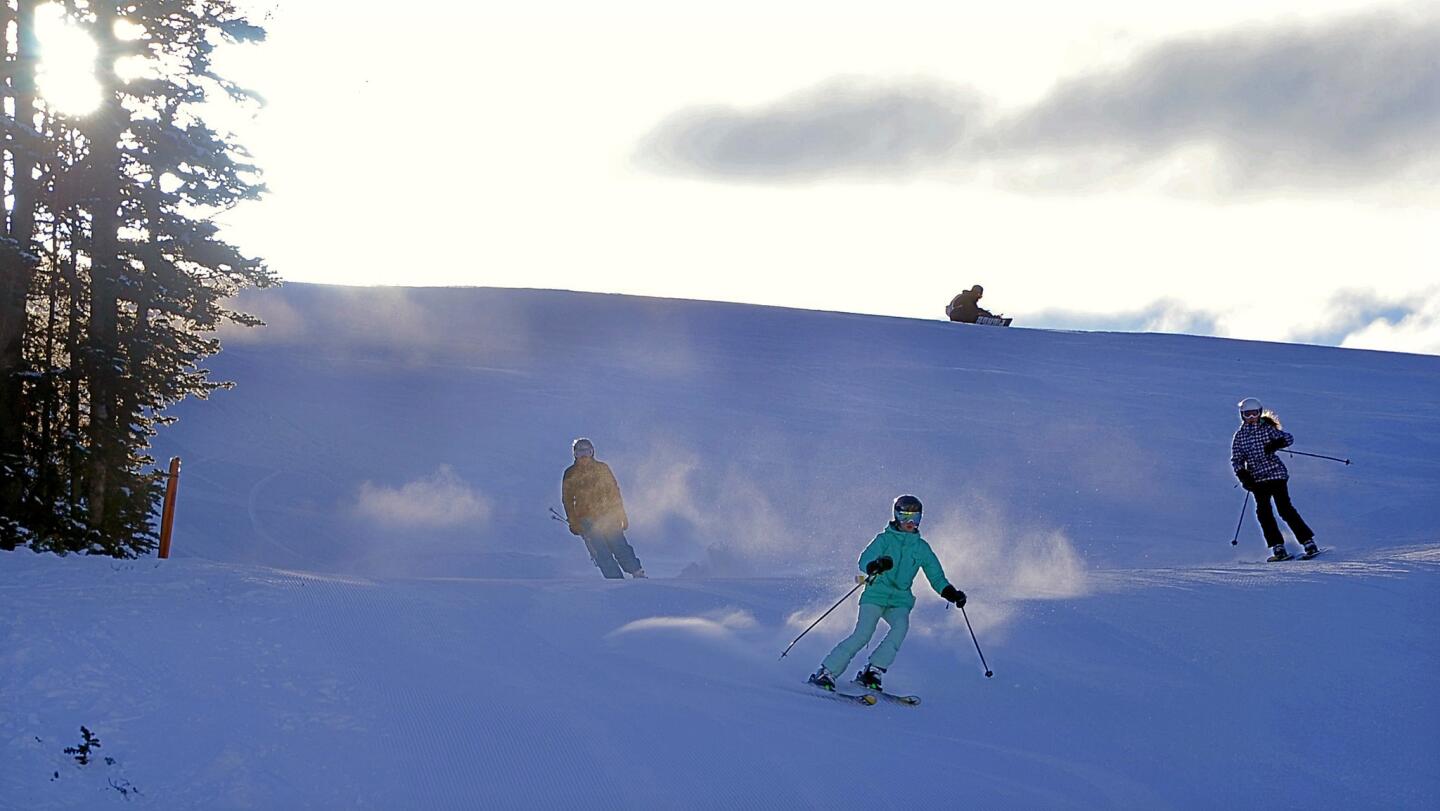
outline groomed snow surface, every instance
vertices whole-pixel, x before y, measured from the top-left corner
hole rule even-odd
[[[1440,358],[1156,334],[1071,333],[554,291],[369,289],[292,285],[244,301],[271,326],[231,335],[211,368],[239,388],[181,406],[155,455],[183,457],[174,553],[168,561],[0,554],[0,808],[1018,808],[1437,808],[1440,796]],[[970,603],[965,609],[995,677],[986,679],[965,621],[918,578],[912,629],[886,684],[925,699],[919,708],[826,702],[803,679],[855,622],[853,596],[781,660],[784,646],[854,585],[855,560],[903,491],[926,501],[923,532]],[[1237,400],[1248,394],[1275,409],[1300,450],[1351,459],[1352,465],[1286,455],[1294,501],[1330,553],[1313,561],[1268,564],[1253,514],[1231,546],[1243,502],[1227,464]],[[564,526],[549,519],[573,436],[589,435],[619,478],[648,580],[604,581]],[[80,745],[83,725],[102,742],[83,767],[62,750]]]

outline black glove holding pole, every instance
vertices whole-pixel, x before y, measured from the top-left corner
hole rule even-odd
[[[963,608],[967,600],[966,596],[963,591],[956,589],[951,585],[947,585],[941,592],[942,598],[952,603],[957,607]]]
[[[871,562],[867,565],[865,570],[867,574],[873,577],[893,568],[893,560],[887,556],[882,556]]]
[[[1248,491],[1253,491],[1254,483],[1253,475],[1246,469],[1241,469],[1235,474],[1242,487]]]

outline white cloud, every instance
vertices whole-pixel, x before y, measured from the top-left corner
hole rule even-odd
[[[964,88],[934,80],[891,82],[844,76],[759,109],[710,108],[683,111],[659,126],[642,147],[639,160],[662,168],[709,173],[735,178],[776,179],[807,179],[837,172],[904,176],[952,160],[984,110],[977,94]]]
[[[839,174],[875,175],[898,179],[984,167],[1001,187],[1027,191],[1149,187],[1180,196],[1236,196],[1243,194],[1371,188],[1428,194],[1440,170],[1431,146],[1440,134],[1440,18],[1391,10],[1333,19],[1321,24],[1234,28],[1206,36],[1174,37],[1116,69],[1084,72],[1061,83],[1045,98],[1003,121],[986,121],[987,106],[973,87],[933,80],[883,81],[841,77],[749,111],[715,106],[681,111],[656,128],[641,148],[650,163],[677,171],[734,179],[787,181]]]
[[[457,475],[449,465],[442,465],[433,475],[415,480],[394,489],[367,481],[361,484],[353,512],[359,517],[392,527],[419,528],[449,528],[486,521],[491,509],[488,499],[475,491]]]
[[[1086,180],[1101,183],[1112,171],[1136,167],[1155,168],[1177,153],[1190,152],[1183,175],[1199,172],[1205,184],[1195,187],[1185,178],[1172,178],[1190,193],[1365,187],[1375,183],[1432,185],[1437,167],[1431,147],[1440,131],[1440,96],[1434,91],[1440,72],[1440,19],[1387,10],[1304,26],[1240,27],[1207,36],[1189,36],[1162,43],[1119,71],[1088,74],[1060,84],[1050,96],[996,133],[999,150],[1025,154],[1062,152],[1066,157],[1100,161],[1108,170]]]
[[[1383,318],[1377,318],[1365,326],[1348,334],[1339,345],[1350,348],[1420,353],[1440,355],[1440,291],[1436,291],[1418,308],[1396,321]]]

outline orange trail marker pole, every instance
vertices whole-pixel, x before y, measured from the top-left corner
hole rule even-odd
[[[159,559],[167,559],[169,556],[176,498],[179,478],[181,461],[179,457],[171,457],[168,480],[163,508],[159,554]]]

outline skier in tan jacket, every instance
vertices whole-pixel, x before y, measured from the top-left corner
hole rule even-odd
[[[562,501],[570,533],[582,537],[593,561],[607,579],[623,579],[625,572],[636,578],[646,577],[640,562],[624,534],[629,525],[618,484],[608,465],[596,459],[594,445],[590,439],[581,437],[571,443],[575,462],[565,470],[562,482]]]

